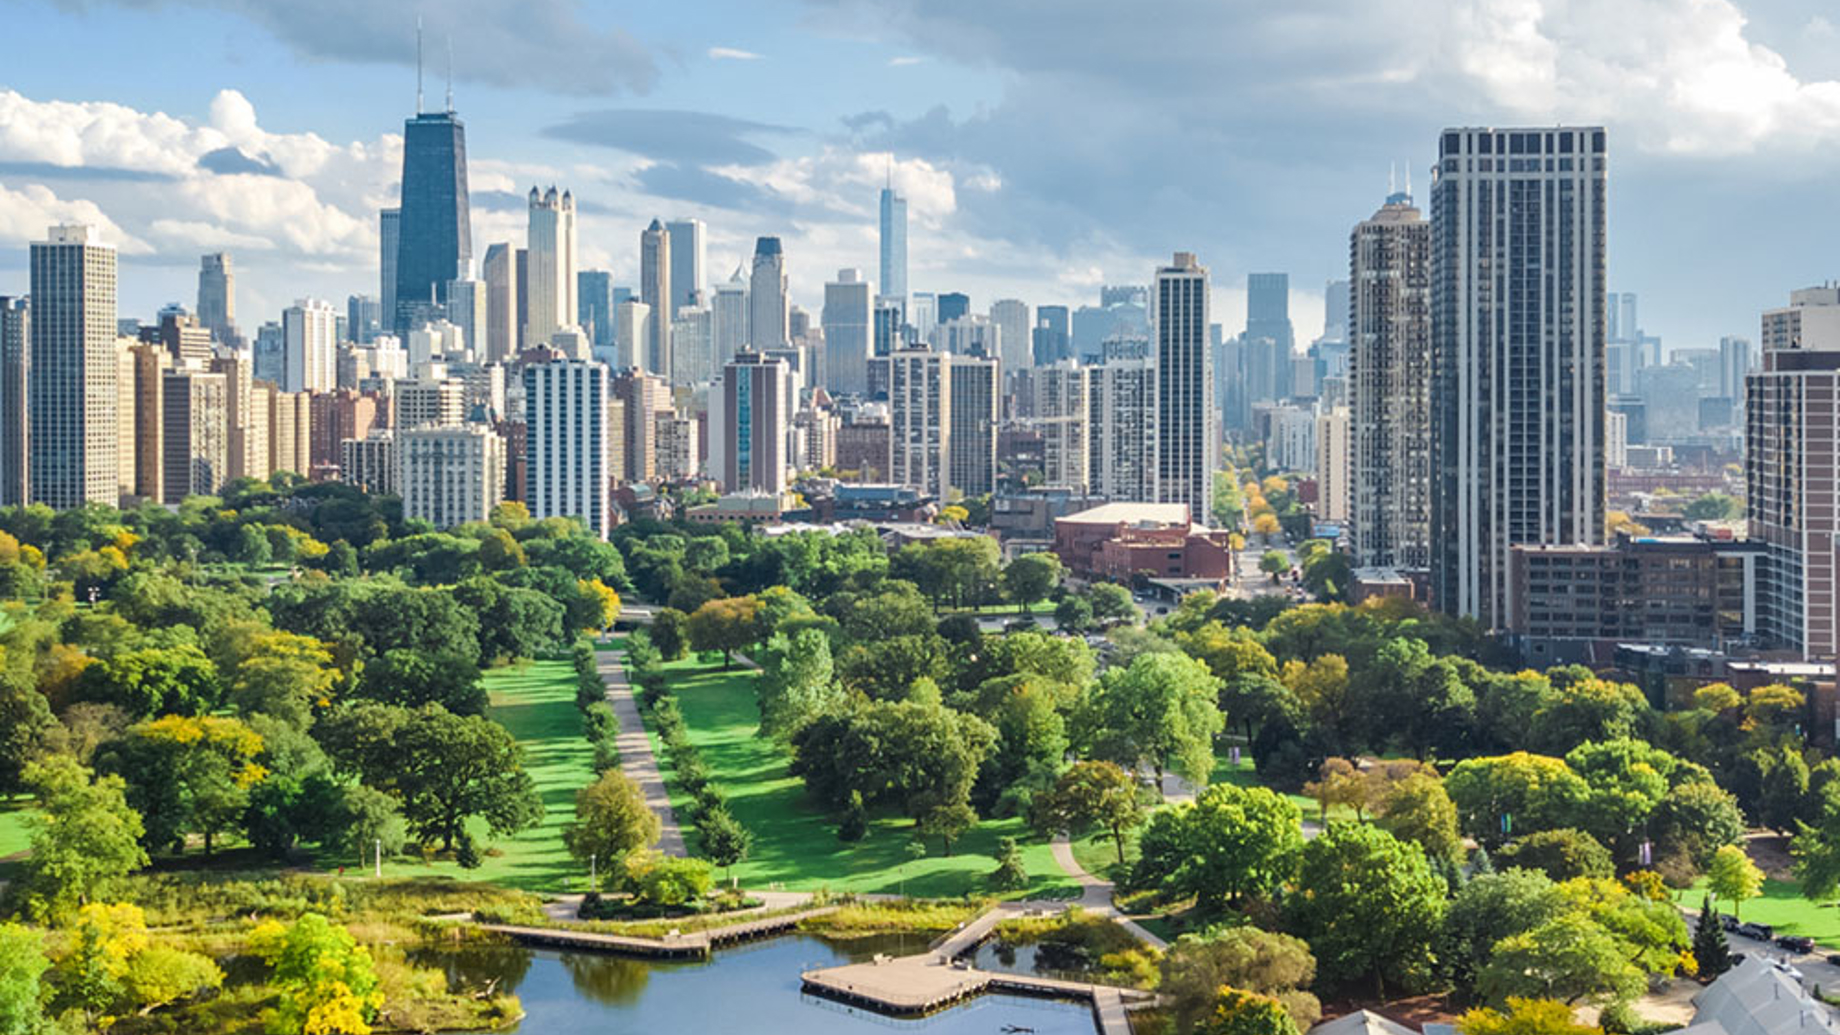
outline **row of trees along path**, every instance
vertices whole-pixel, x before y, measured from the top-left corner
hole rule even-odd
[[[606,687],[606,698],[618,721],[620,729],[616,742],[622,773],[640,787],[646,803],[660,818],[662,833],[657,847],[663,854],[682,857],[687,854],[682,831],[671,804],[659,766],[642,722],[639,708],[623,664],[624,651],[597,651],[597,663],[600,676]]]

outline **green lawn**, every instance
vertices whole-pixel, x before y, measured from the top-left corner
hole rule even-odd
[[[995,868],[994,854],[999,836],[1015,836],[1023,841],[1026,868],[1034,880],[1026,895],[1070,895],[1078,889],[1055,865],[1048,843],[1031,839],[1023,820],[985,821],[955,845],[952,857],[943,856],[935,840],[927,857],[910,860],[911,821],[893,814],[876,819],[867,838],[853,845],[837,840],[834,820],[807,799],[801,781],[788,774],[789,758],[778,746],[756,736],[758,717],[751,670],[728,670],[692,657],[665,666],[692,738],[725,794],[735,816],[754,834],[751,856],[733,871],[745,887],[762,888],[778,883],[790,889],[947,896],[986,890],[985,877]],[[681,810],[689,803],[675,786],[671,787],[673,806]],[[687,828],[685,834],[694,851],[695,832]],[[674,783],[666,764],[667,783]]]
[[[486,881],[543,894],[585,890],[588,875],[568,857],[561,840],[561,829],[573,819],[574,793],[593,778],[593,750],[583,735],[580,714],[574,705],[575,673],[569,659],[535,661],[486,671],[484,681],[491,698],[490,716],[506,727],[524,748],[524,764],[542,799],[546,815],[539,825],[506,839],[492,840],[481,822],[473,823],[474,834],[490,847],[481,868],[466,871],[448,860],[425,863],[415,859],[385,860],[384,874],[391,877],[444,876]],[[323,866],[356,865],[355,861],[321,859]]]
[[[25,820],[31,811],[25,798],[16,801],[0,802],[0,860],[25,850],[29,847],[29,836]]]
[[[1211,777],[1212,783],[1225,783],[1247,788],[1266,786],[1257,774],[1253,755],[1249,748],[1242,747],[1240,763],[1236,768],[1230,761],[1230,754],[1224,748],[1218,752],[1215,767]],[[1299,807],[1305,820],[1316,821],[1321,819],[1319,807],[1315,800],[1303,794],[1278,792]],[[1329,818],[1351,820],[1356,819],[1353,810],[1341,805],[1329,809]]]
[[[1812,937],[1828,950],[1840,949],[1840,908],[1833,903],[1815,903],[1801,896],[1799,882],[1765,879],[1762,896],[1743,902],[1736,914],[1743,920],[1771,925],[1778,934],[1794,934]],[[1704,879],[1691,888],[1677,893],[1676,898],[1681,905],[1696,910],[1703,904]],[[1721,912],[1732,912],[1728,904],[1721,904]]]

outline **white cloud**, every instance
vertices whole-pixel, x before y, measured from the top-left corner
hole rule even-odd
[[[707,56],[713,60],[740,60],[749,61],[762,59],[762,55],[751,51],[736,48],[716,46],[707,49]]]
[[[119,253],[126,255],[148,254],[151,250],[145,242],[124,231],[93,202],[82,199],[62,199],[44,185],[27,184],[14,191],[0,182],[0,243],[15,249],[45,238],[47,228],[54,225],[79,223],[97,226],[101,242],[116,246]]]
[[[926,61],[926,58],[919,56],[906,55],[892,58],[887,62],[890,67],[907,67],[917,65]]]

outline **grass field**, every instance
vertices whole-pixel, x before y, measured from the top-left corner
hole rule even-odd
[[[592,749],[583,735],[580,717],[574,703],[575,673],[568,659],[536,661],[487,671],[483,680],[491,698],[490,716],[504,725],[525,749],[525,768],[535,783],[546,812],[541,824],[507,839],[491,840],[483,824],[475,821],[474,832],[490,848],[480,869],[466,870],[449,861],[424,862],[414,859],[384,860],[384,874],[391,877],[446,876],[486,881],[543,894],[585,890],[587,876],[567,855],[561,840],[561,830],[573,818],[574,793],[593,778]],[[342,860],[322,859],[322,866],[337,867]],[[356,868],[355,859],[344,864]]]
[[[0,860],[26,850],[30,844],[25,821],[30,810],[25,799],[14,801],[0,802]]]
[[[995,869],[994,853],[1000,836],[1015,836],[1023,841],[1025,865],[1033,880],[1025,896],[1070,895],[1078,889],[1055,865],[1048,843],[1032,839],[1021,819],[986,821],[955,844],[953,856],[945,857],[934,840],[925,858],[911,859],[912,821],[892,814],[876,818],[866,839],[852,845],[837,840],[834,819],[807,799],[802,782],[788,774],[789,758],[778,746],[756,736],[758,715],[751,671],[738,668],[724,673],[719,662],[707,664],[693,657],[668,664],[666,668],[691,736],[738,819],[754,834],[750,857],[733,869],[742,885],[760,889],[776,883],[791,889],[946,896],[986,890],[985,876]],[[682,810],[688,801],[672,786],[673,806]],[[686,828],[685,834],[694,851],[695,833]],[[672,782],[670,770],[660,753],[668,784]]]
[[[1802,897],[1799,882],[1765,879],[1762,896],[1744,902],[1736,913],[1742,919],[1771,925],[1778,935],[1793,934],[1811,937],[1827,950],[1840,949],[1840,908],[1833,903],[1816,903]],[[1698,910],[1703,900],[1704,880],[1677,894],[1677,900],[1683,907]],[[1720,911],[1731,912],[1730,904],[1721,904]]]

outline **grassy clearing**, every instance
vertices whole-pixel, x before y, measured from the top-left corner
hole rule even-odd
[[[0,803],[0,860],[29,849],[29,833],[26,820],[33,810],[26,798]]]
[[[689,657],[665,666],[692,739],[727,797],[733,813],[755,836],[750,858],[733,869],[742,886],[757,889],[779,884],[789,889],[949,897],[985,891],[1000,836],[1014,836],[1023,843],[1024,863],[1033,880],[1022,897],[1076,894],[1077,886],[1060,872],[1047,843],[1033,838],[1021,818],[985,821],[959,841],[948,858],[935,840],[924,858],[912,859],[907,848],[913,837],[911,820],[887,814],[876,819],[867,838],[853,845],[837,840],[834,819],[807,799],[802,782],[788,773],[789,757],[777,745],[756,736],[758,721],[753,672]],[[677,787],[654,736],[675,808],[683,810],[689,802]],[[694,851],[695,832],[685,829]]]
[[[1216,765],[1210,778],[1212,783],[1226,783],[1248,788],[1266,786],[1257,773],[1254,758],[1249,748],[1242,746],[1239,766],[1234,766],[1230,761],[1230,754],[1224,749],[1217,753]],[[1298,806],[1306,820],[1319,822],[1322,818],[1318,804],[1314,799],[1302,794],[1278,792]],[[1334,820],[1353,820],[1355,816],[1353,811],[1345,806],[1337,805],[1329,810],[1328,818]]]
[[[1743,920],[1771,925],[1778,935],[1792,934],[1812,937],[1827,950],[1840,949],[1840,904],[1814,902],[1802,897],[1799,881],[1766,879],[1760,897],[1744,901],[1736,913]],[[1700,907],[1705,891],[1703,879],[1690,888],[1676,893],[1676,900],[1682,906],[1696,910]],[[1729,904],[1722,904],[1721,911],[1730,912]]]
[[[1124,875],[1118,871],[1118,854],[1116,845],[1109,839],[1109,834],[1102,840],[1097,833],[1091,833],[1072,840],[1071,845],[1075,861],[1089,873],[1116,882]],[[1140,854],[1135,833],[1127,833],[1125,843],[1125,864],[1127,868],[1135,863]]]
[[[575,792],[593,779],[593,749],[582,733],[581,717],[574,703],[575,673],[567,658],[529,662],[487,671],[483,679],[491,700],[489,715],[507,728],[525,750],[524,764],[543,802],[545,813],[541,824],[509,838],[493,840],[480,822],[473,831],[490,848],[480,869],[465,870],[448,860],[385,859],[384,877],[455,877],[465,880],[491,882],[518,889],[543,893],[562,893],[586,890],[587,874],[569,858],[561,840],[562,828],[573,819]],[[355,860],[321,858],[322,866],[348,865],[366,874],[372,871]]]

